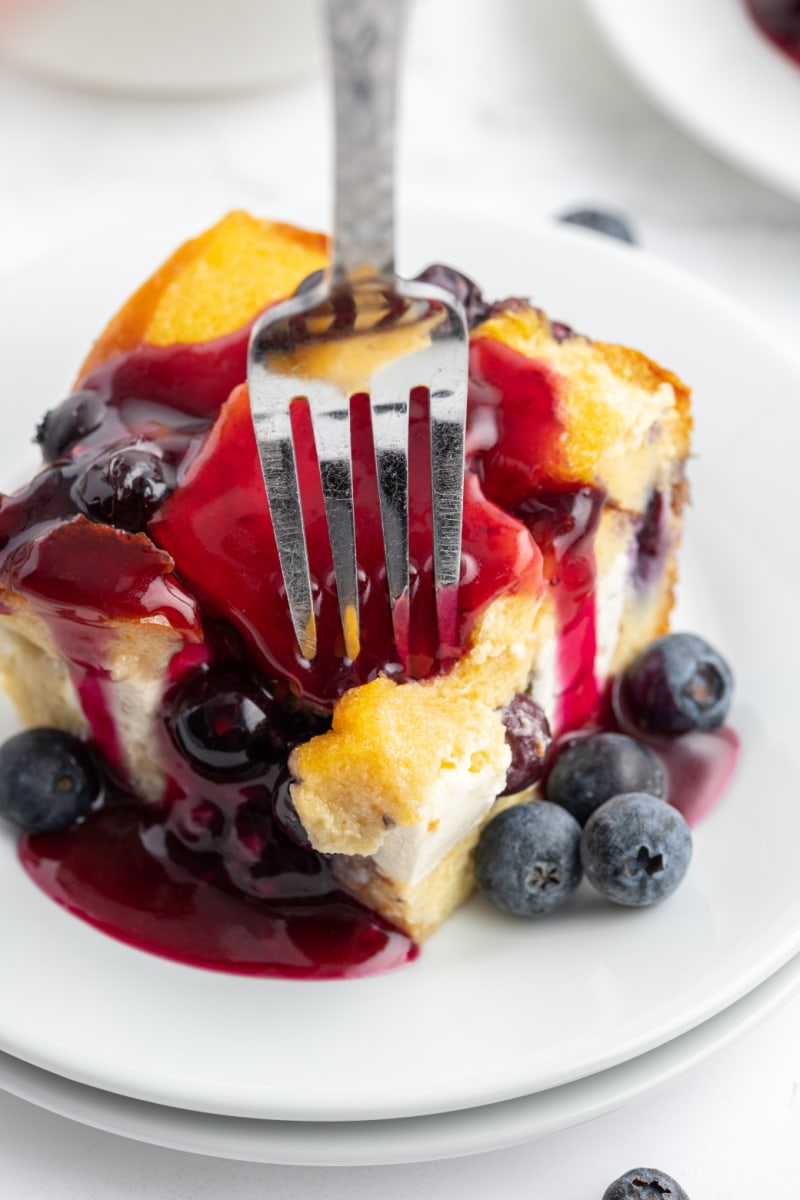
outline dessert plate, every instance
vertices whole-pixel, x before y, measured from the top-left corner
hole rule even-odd
[[[665,0],[585,0],[598,25],[627,70],[651,99],[694,135],[767,184],[797,199],[800,195],[800,70],[760,32],[749,16],[743,0]]]
[[[0,1088],[54,1113],[107,1132],[172,1149],[243,1161],[306,1166],[367,1166],[438,1160],[506,1148],[588,1121],[628,1104],[657,1087],[672,1082],[766,1018],[800,989],[800,955],[796,957],[746,996],[700,1026],[637,1058],[573,1083],[510,1101],[432,1116],[356,1122],[302,1122],[257,1120],[200,1113],[137,1101],[78,1084],[0,1053]]]
[[[685,884],[669,902],[648,912],[614,909],[582,890],[570,908],[539,924],[505,920],[476,897],[426,945],[418,962],[397,973],[363,980],[319,983],[247,978],[199,971],[141,953],[102,935],[60,909],[35,888],[17,865],[13,836],[0,834],[0,933],[7,986],[0,990],[0,1050],[68,1078],[123,1095],[197,1111],[296,1121],[410,1117],[489,1104],[568,1083],[634,1058],[702,1023],[758,986],[800,950],[800,888],[795,849],[800,837],[800,746],[796,734],[796,681],[800,674],[800,644],[792,635],[800,593],[800,564],[786,548],[795,500],[795,448],[800,438],[800,363],[729,302],[634,250],[574,229],[518,226],[460,208],[419,212],[406,227],[400,264],[409,274],[437,257],[462,265],[494,296],[530,288],[553,316],[645,349],[694,383],[698,432],[679,624],[700,630],[731,655],[739,680],[733,719],[745,746],[737,778],[721,806],[697,831],[694,863]],[[92,244],[30,266],[0,283],[0,326],[5,332],[3,479],[18,469],[40,411],[58,398],[90,339],[118,302],[191,227],[186,219],[179,231],[173,225]],[[42,355],[37,320],[43,297],[59,315]]]

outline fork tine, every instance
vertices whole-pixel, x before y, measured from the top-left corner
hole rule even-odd
[[[301,653],[305,659],[312,660],[316,655],[317,635],[309,566],[291,426],[290,406],[297,393],[297,385],[274,376],[251,363],[250,388],[251,410],[258,450],[292,623]]]
[[[407,668],[409,656],[409,598],[408,493],[409,386],[406,372],[394,364],[374,375],[370,393],[372,426],[388,587],[395,641],[401,664]]]
[[[333,560],[339,609],[347,657],[352,661],[358,656],[360,644],[358,586],[351,457],[350,408],[349,396],[338,388],[316,380],[309,400]]]
[[[465,427],[467,383],[466,363],[456,355],[447,355],[447,362],[440,365],[437,371],[438,383],[430,388],[430,442],[435,592],[440,647],[446,656],[456,650],[458,631],[458,587],[460,574],[464,475]],[[442,386],[445,379],[450,386]]]

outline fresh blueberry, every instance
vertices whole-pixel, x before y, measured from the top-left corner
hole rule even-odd
[[[17,734],[0,747],[0,814],[17,827],[29,833],[52,833],[65,831],[85,817],[102,794],[101,776],[90,749],[76,737],[61,730],[49,728],[35,728]]]
[[[658,797],[665,796],[666,786],[664,771],[652,750],[628,736],[620,733],[601,733],[580,738],[565,746],[558,755],[546,783],[545,793],[548,800],[565,807],[582,826],[597,808],[613,797],[624,793],[645,792]]]
[[[56,408],[47,412],[37,427],[35,441],[39,444],[44,462],[51,463],[61,457],[100,426],[105,416],[106,408],[103,398],[95,391],[87,390],[77,392],[67,398]]]
[[[657,1169],[641,1168],[627,1172],[609,1185],[603,1196],[603,1200],[689,1200],[687,1193],[672,1177]]]
[[[548,760],[552,742],[551,730],[543,709],[528,694],[518,693],[500,714],[506,729],[506,741],[512,751],[512,760],[507,773],[504,795],[518,793],[533,785],[543,776]]]
[[[435,285],[451,293],[463,306],[466,314],[468,326],[472,328],[487,318],[489,308],[478,285],[467,276],[451,267],[437,263],[429,266],[415,277],[418,281]]]
[[[628,222],[618,215],[595,209],[579,209],[568,211],[559,215],[558,220],[563,223],[572,224],[583,227],[630,244],[635,244],[636,240]]]
[[[669,734],[680,734],[693,729],[710,730],[720,726],[727,715],[732,698],[733,680],[730,668],[722,656],[703,639],[693,634],[676,633],[660,637],[643,650],[625,672],[621,684],[621,693],[626,719],[645,732]]]
[[[548,914],[563,905],[577,888],[582,874],[579,849],[581,829],[567,811],[544,800],[515,806],[500,812],[483,829],[476,852],[475,873],[479,888],[495,906],[512,915],[526,917]]]
[[[79,509],[90,518],[128,532],[139,532],[145,529],[147,523],[174,486],[173,471],[161,458],[145,450],[134,448],[112,450],[102,453],[89,464],[78,477],[72,487],[72,496]]]
[[[167,724],[179,748],[198,771],[212,778],[236,780],[251,778],[264,773],[269,766],[285,756],[286,748],[280,707],[265,683],[240,668],[221,668],[190,675],[168,700]]]
[[[675,891],[686,874],[692,856],[692,839],[688,825],[679,811],[659,797],[637,792],[613,797],[595,811],[586,823],[580,843],[581,862],[588,881],[606,897],[620,904],[635,907],[651,905],[665,899]]]

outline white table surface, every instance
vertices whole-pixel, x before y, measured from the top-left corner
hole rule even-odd
[[[744,176],[674,129],[620,73],[576,0],[418,0],[405,81],[401,159],[402,196],[427,192],[457,201],[465,195],[499,215],[511,208],[541,219],[577,205],[603,206],[629,214],[646,248],[730,293],[797,344],[800,325],[800,208]],[[399,1167],[324,1170],[257,1166],[202,1158],[144,1146],[79,1126],[0,1093],[0,1189],[15,1200],[85,1200],[146,1197],[150,1200],[247,1200],[264,1197],[392,1200],[403,1197],[593,1200],[618,1173],[637,1165],[659,1165],[681,1180],[694,1200],[800,1200],[800,996],[733,1046],[635,1106],[524,1147],[466,1159]],[[63,88],[0,64],[0,269],[15,267],[73,241],[183,211],[210,218],[233,206],[325,225],[328,208],[328,123],[323,83],[300,79],[292,88],[222,99],[172,101],[133,99]]]

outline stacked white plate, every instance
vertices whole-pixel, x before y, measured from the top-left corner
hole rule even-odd
[[[767,184],[796,199],[800,199],[800,68],[759,30],[749,14],[745,0],[617,0],[585,0],[588,7],[613,51],[638,85],[663,110],[697,138]]]
[[[138,952],[101,934],[57,907],[33,886],[17,864],[12,835],[0,834],[0,936],[5,984],[0,994],[0,1085],[39,1104],[101,1127],[162,1144],[239,1158],[292,1163],[390,1162],[452,1155],[505,1145],[594,1116],[663,1081],[723,1044],[790,992],[800,971],[800,877],[798,873],[800,744],[794,731],[800,648],[794,630],[800,575],[789,534],[800,418],[800,364],[727,301],[637,252],[578,230],[519,227],[464,212],[418,212],[407,231],[401,263],[410,274],[432,260],[450,261],[478,278],[489,295],[529,293],[552,314],[602,338],[638,346],[679,373],[695,387],[696,439],[678,626],[699,630],[728,653],[739,688],[732,720],[744,743],[741,764],[728,796],[696,832],[694,861],[686,882],[670,901],[648,912],[616,909],[581,891],[569,909],[536,925],[505,920],[477,898],[455,916],[409,968],[372,979],[320,983],[246,978],[196,970]],[[170,226],[76,249],[0,280],[0,326],[4,331],[2,480],[19,477],[21,453],[42,410],[59,399],[88,343],[123,298],[190,229]],[[44,352],[39,340],[44,296],[50,325]]]

